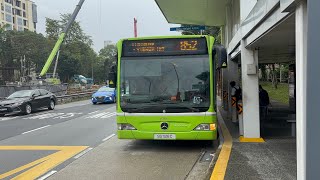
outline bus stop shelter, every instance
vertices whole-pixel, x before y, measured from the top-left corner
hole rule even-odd
[[[227,48],[229,67],[222,72],[223,80],[222,90],[230,92],[228,84],[231,80],[237,79],[238,73],[237,69],[238,65],[234,59],[240,59],[241,63],[241,76],[243,95],[243,138],[254,139],[260,138],[260,121],[258,87],[258,62],[266,62],[295,61],[296,67],[296,102],[297,142],[297,175],[298,179],[317,179],[320,160],[320,145],[318,137],[320,137],[318,113],[320,98],[318,94],[320,87],[319,79],[320,75],[320,70],[318,72],[320,52],[318,47],[320,27],[319,21],[320,13],[318,9],[320,6],[320,1],[314,0],[226,0],[155,0],[163,14],[169,23],[214,26],[221,26],[222,36],[222,43]]]

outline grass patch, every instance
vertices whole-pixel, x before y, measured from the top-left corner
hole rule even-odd
[[[271,82],[260,82],[260,83],[262,86],[269,94],[270,99],[286,104],[289,104],[289,88],[288,84],[282,84],[284,83],[278,84],[278,88],[276,89],[273,87]]]

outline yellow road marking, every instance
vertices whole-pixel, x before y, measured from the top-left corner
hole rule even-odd
[[[39,151],[43,150],[58,151],[50,155],[32,162],[30,163],[15,169],[0,175],[0,179],[3,179],[13,175],[29,168],[31,168],[30,169],[24,172],[13,178],[14,179],[35,179],[39,177],[50,170],[87,148],[89,147],[87,146],[0,146],[0,150],[11,150],[24,151],[28,150]]]
[[[224,138],[224,142],[222,146],[222,148],[217,161],[216,163],[212,174],[210,180],[222,180],[224,179],[227,167],[231,152],[232,148],[232,137],[229,132],[224,122],[219,122],[222,132],[222,134]]]
[[[263,138],[246,138],[242,136],[240,136],[239,141],[241,142],[245,142],[260,143],[264,143],[265,142]]]

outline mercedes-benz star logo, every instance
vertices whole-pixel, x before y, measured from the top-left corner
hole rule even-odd
[[[162,131],[163,130],[167,130],[169,126],[168,123],[162,123],[161,126]]]

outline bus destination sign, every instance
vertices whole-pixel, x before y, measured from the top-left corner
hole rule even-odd
[[[186,55],[199,55],[208,54],[208,51],[206,38],[178,38],[174,39],[164,39],[142,40],[125,40],[123,43],[123,56],[126,57],[153,56],[163,56]]]

